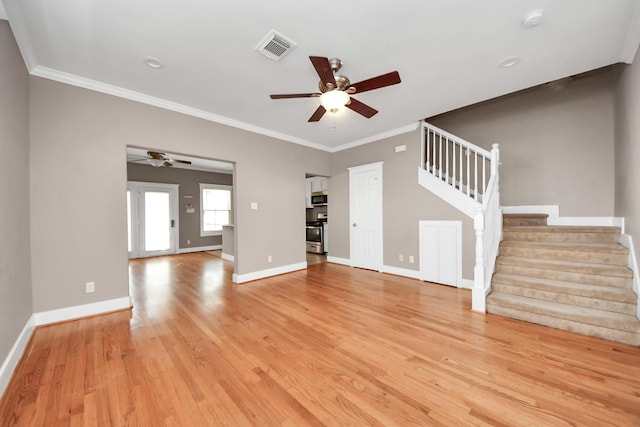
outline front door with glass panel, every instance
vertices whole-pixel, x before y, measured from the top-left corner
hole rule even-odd
[[[130,258],[142,258],[176,253],[177,231],[177,204],[178,186],[173,184],[159,184],[136,182],[129,182],[127,194],[128,230],[128,250]]]

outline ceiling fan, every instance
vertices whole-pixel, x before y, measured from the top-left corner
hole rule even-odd
[[[134,161],[137,162],[142,161],[146,161],[150,164],[155,167],[172,167],[174,163],[191,164],[191,161],[170,158],[164,153],[152,151],[147,151],[147,157]]]
[[[399,73],[395,71],[352,84],[347,77],[336,74],[342,66],[342,60],[335,58],[329,59],[325,57],[309,56],[311,61],[320,78],[319,87],[320,93],[282,94],[271,94],[270,99],[279,99],[320,97],[320,105],[307,122],[316,122],[320,120],[327,110],[333,112],[344,106],[358,113],[367,118],[374,116],[378,111],[352,97],[351,95],[401,83]]]

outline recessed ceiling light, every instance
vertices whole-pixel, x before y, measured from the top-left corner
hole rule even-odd
[[[505,68],[509,68],[514,66],[521,62],[522,58],[521,57],[517,57],[513,56],[515,57],[509,57],[500,62],[500,67]]]
[[[544,11],[540,9],[530,12],[523,17],[522,22],[523,27],[528,29],[536,27],[540,25],[544,19]]]
[[[143,62],[149,67],[155,69],[161,69],[165,67],[164,63],[163,63],[158,59],[157,58],[148,56],[143,58]]]

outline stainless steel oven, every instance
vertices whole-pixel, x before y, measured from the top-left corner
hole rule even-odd
[[[307,223],[306,228],[306,251],[308,252],[322,254],[324,253],[323,236],[323,224],[320,222],[316,222],[312,223]]]

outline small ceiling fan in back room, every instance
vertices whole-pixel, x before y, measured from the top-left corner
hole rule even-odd
[[[174,163],[191,164],[192,161],[169,158],[165,153],[152,151],[147,151],[147,156],[137,160],[132,161],[135,163],[142,162],[146,162],[150,164],[155,167],[170,167],[174,166]]]
[[[310,98],[319,96],[321,104],[307,121],[312,122],[318,122],[328,110],[334,112],[344,106],[360,114],[366,118],[370,118],[379,112],[377,110],[355,99],[352,95],[380,88],[397,84],[401,82],[399,73],[395,71],[352,84],[347,77],[336,74],[342,66],[342,60],[335,58],[329,59],[325,57],[309,56],[311,61],[320,79],[319,86],[320,93],[280,94],[271,94],[270,99]]]

